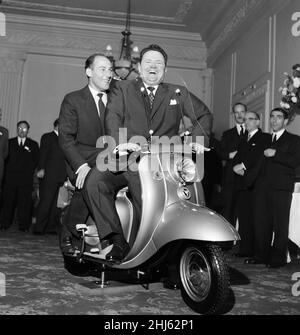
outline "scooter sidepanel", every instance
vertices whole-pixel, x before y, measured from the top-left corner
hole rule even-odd
[[[164,245],[172,241],[180,239],[186,239],[203,241],[220,242],[239,240],[239,236],[236,230],[222,217],[208,208],[182,202],[178,202],[167,207],[166,211],[165,211],[162,224],[159,225],[154,234],[153,240],[157,249],[161,248]]]

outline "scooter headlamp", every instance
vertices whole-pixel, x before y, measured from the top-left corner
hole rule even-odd
[[[176,176],[178,180],[186,182],[193,182],[196,176],[196,166],[192,159],[190,158],[180,158],[178,159],[177,159],[174,165],[174,169],[175,175]]]

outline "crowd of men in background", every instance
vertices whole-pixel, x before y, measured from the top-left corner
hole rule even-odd
[[[30,125],[26,120],[17,122],[17,136],[13,138],[8,139],[8,132],[6,128],[0,127],[0,154],[1,200],[0,229],[4,231],[10,228],[15,221],[18,229],[23,232],[29,232],[30,229],[33,234],[39,235],[46,234],[57,234],[60,228],[60,212],[57,206],[57,198],[59,189],[63,184],[66,179],[66,172],[64,156],[58,144],[58,119],[54,123],[54,130],[43,135],[41,139],[40,148],[37,142],[28,137]]]

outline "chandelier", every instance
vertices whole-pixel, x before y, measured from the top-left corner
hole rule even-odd
[[[133,42],[131,41],[130,36],[131,35],[130,28],[131,3],[131,0],[128,0],[125,30],[121,32],[123,36],[121,42],[120,55],[118,60],[114,59],[112,52],[113,51],[111,45],[107,45],[104,52],[106,56],[110,59],[113,65],[114,71],[118,78],[122,80],[135,78],[138,74],[137,68],[136,66],[139,61],[139,50],[137,46],[132,47]]]

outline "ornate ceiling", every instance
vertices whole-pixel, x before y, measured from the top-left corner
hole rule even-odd
[[[245,22],[252,22],[273,3],[279,3],[286,0],[131,0],[131,30],[134,35],[135,42],[141,46],[147,39],[147,31],[151,31],[159,43],[159,38],[164,38],[164,46],[166,41],[178,39],[181,45],[185,45],[184,49],[173,43],[174,55],[178,55],[178,59],[202,59],[207,58],[213,61],[224,50],[226,46],[233,41],[242,29],[247,29]],[[0,11],[11,16],[8,21],[12,23],[31,25],[40,31],[32,34],[32,28],[28,37],[21,27],[15,26],[10,28],[7,38],[4,42],[17,44],[21,34],[22,44],[32,41],[38,33],[40,39],[47,40],[49,46],[55,45],[59,42],[65,45],[69,39],[74,43],[79,43],[82,49],[93,49],[92,44],[110,43],[113,38],[111,33],[117,33],[125,26],[127,6],[127,0],[0,0]],[[65,18],[69,21],[66,27],[77,29],[78,35],[67,37],[67,30],[62,37],[59,31],[63,24]],[[93,27],[94,34],[89,33],[88,37],[83,35],[85,27]],[[51,27],[51,34],[47,33],[47,21],[50,27],[49,18],[56,26]],[[97,30],[97,22],[101,28]],[[180,56],[180,52],[185,54]]]
[[[131,0],[131,26],[159,29],[198,33],[203,39],[224,13],[238,1],[235,0],[135,0]],[[124,25],[127,7],[127,0],[23,0],[1,0],[3,11],[10,13],[25,14],[36,16],[36,15],[48,17],[65,18],[84,21],[105,23],[110,24]]]

